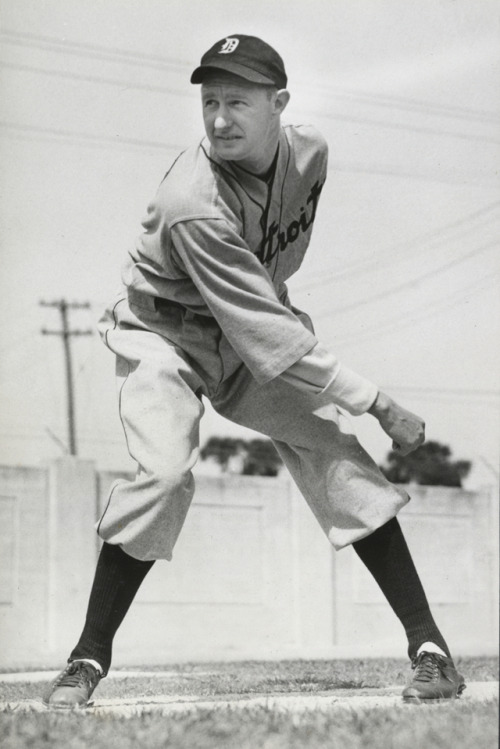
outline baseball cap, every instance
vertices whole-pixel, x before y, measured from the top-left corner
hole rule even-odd
[[[227,71],[254,83],[266,85],[276,85],[279,89],[287,87],[287,77],[283,61],[279,54],[269,45],[257,37],[239,34],[234,34],[219,41],[210,48],[201,58],[200,66],[195,69],[190,79],[193,84],[201,83],[206,72],[213,69]]]

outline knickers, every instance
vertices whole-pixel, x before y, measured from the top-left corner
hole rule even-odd
[[[141,560],[170,559],[190,505],[194,491],[193,467],[199,455],[199,423],[204,411],[202,396],[209,398],[216,411],[232,421],[255,430],[271,438],[297,485],[333,546],[338,549],[366,536],[395,516],[408,499],[406,492],[387,481],[353,434],[349,419],[323,396],[302,391],[277,378],[263,385],[258,385],[246,367],[225,351],[220,331],[212,319],[187,314],[175,306],[158,312],[151,297],[146,308],[122,298],[101,322],[100,329],[107,346],[117,355],[117,375],[120,413],[129,452],[139,467],[134,481],[121,480],[113,485],[107,505],[98,526],[99,537],[112,544],[120,544],[127,554]]]

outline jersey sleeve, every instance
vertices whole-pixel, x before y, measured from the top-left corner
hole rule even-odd
[[[317,343],[314,334],[305,327],[292,311],[283,305],[278,298],[270,277],[245,242],[226,220],[217,218],[181,220],[169,229],[178,264],[182,266],[197,288],[232,347],[260,384],[272,380],[297,361]]]
[[[378,394],[378,387],[372,382],[346,367],[329,351],[319,341],[313,348],[281,374],[281,378],[299,389],[306,390],[317,394],[321,393],[330,398],[335,404],[344,408],[353,415],[360,415],[366,412],[373,404]]]

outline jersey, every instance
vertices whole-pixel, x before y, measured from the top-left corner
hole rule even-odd
[[[325,141],[313,128],[306,126],[284,126],[281,131],[274,173],[265,181],[216,156],[206,139],[180,155],[165,176],[143,222],[144,231],[131,252],[123,274],[124,283],[134,291],[177,303],[198,316],[215,318],[221,331],[221,350],[227,359],[230,347],[248,367],[257,381],[263,383],[277,376],[315,346],[316,337],[291,309],[285,281],[300,267],[309,243],[327,167],[327,149]]]
[[[122,275],[126,288],[101,320],[100,331],[108,348],[116,354],[120,413],[130,454],[140,467],[135,480],[115,483],[98,529],[101,539],[118,544],[137,559],[170,559],[194,492],[192,469],[199,452],[199,423],[204,411],[203,398],[208,398],[219,415],[271,438],[295,481],[337,549],[387,521],[408,500],[407,495],[391,487],[357,441],[339,405],[356,414],[367,410],[377,395],[376,387],[340,364],[332,354],[323,355],[309,319],[291,305],[285,282],[300,267],[309,244],[327,168],[327,146],[313,128],[286,126],[280,132],[276,159],[264,180],[216,157],[205,140],[179,155],[161,183],[143,223],[144,230],[131,251]]]
[[[213,378],[222,383],[244,362],[258,383],[263,384],[281,375],[296,387],[317,393],[327,391],[333,401],[355,415],[363,413],[374,403],[378,390],[374,384],[346,367],[316,339],[310,319],[290,304],[286,282],[299,268],[309,245],[321,193],[326,178],[328,149],[323,137],[312,127],[287,125],[281,129],[275,160],[268,174],[263,178],[250,173],[233,162],[224,161],[213,152],[207,139],[180,154],[165,176],[143,222],[144,231],[131,251],[123,272],[123,281],[134,298],[136,307],[147,309],[146,297],[165,312],[157,331],[182,348],[185,342],[185,329],[175,328],[179,316],[171,315],[172,305],[178,305],[190,318],[190,331],[197,325],[208,351],[217,348],[223,374],[211,372]],[[200,366],[206,371],[209,357],[201,349]]]

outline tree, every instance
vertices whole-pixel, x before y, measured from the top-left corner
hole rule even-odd
[[[462,481],[469,473],[471,466],[471,461],[459,460],[455,461],[451,459],[452,452],[449,447],[436,441],[428,441],[407,456],[402,455],[396,451],[390,451],[386,457],[387,464],[379,467],[387,479],[393,483],[415,483],[422,485],[461,487]]]
[[[242,470],[243,475],[276,476],[279,472],[282,465],[282,461],[271,440],[263,439],[254,439],[246,444],[247,453]]]
[[[263,439],[246,440],[227,437],[220,437],[214,436],[209,439],[200,451],[201,460],[213,459],[220,465],[222,471],[227,471],[232,457],[241,456],[241,465],[240,474],[245,475],[276,476],[282,464],[281,459],[271,440]]]
[[[223,471],[227,470],[230,458],[240,453],[246,444],[244,440],[227,437],[222,437],[214,436],[209,438],[199,453],[202,460],[206,460],[212,457],[220,466]]]

